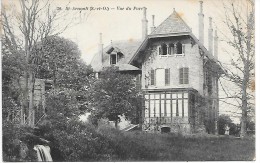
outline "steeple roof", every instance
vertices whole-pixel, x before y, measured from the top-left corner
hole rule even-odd
[[[190,28],[178,14],[175,10],[174,10],[172,14],[157,27],[150,35],[165,35],[177,33],[187,33],[191,32],[191,30]]]

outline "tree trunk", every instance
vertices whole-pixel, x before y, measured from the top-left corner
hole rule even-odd
[[[244,77],[242,85],[242,109],[241,126],[240,137],[243,138],[246,136],[246,130],[247,114],[248,105],[247,100],[247,85],[249,80],[249,76],[248,65],[245,65]]]
[[[33,76],[32,72],[30,72],[29,77],[29,84],[28,82],[29,86],[29,112],[28,119],[29,125],[30,127],[34,127],[34,119],[35,119],[34,106],[33,108],[34,104],[33,105],[34,101],[34,92],[33,94],[34,90],[33,92],[34,87]]]
[[[115,128],[118,129],[118,120],[116,120],[115,123]]]

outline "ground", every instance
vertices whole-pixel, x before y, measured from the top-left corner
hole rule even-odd
[[[214,136],[210,135],[196,136],[186,136],[186,137],[169,134],[154,134],[134,132],[127,132],[129,133],[124,133],[127,138],[134,139],[134,142],[140,145],[145,149],[149,151],[150,154],[141,159],[143,160],[164,161],[232,161],[237,161],[235,160],[243,161],[247,160],[247,161],[255,159],[255,139],[251,137],[251,138],[242,139],[231,136]],[[131,159],[128,161],[139,161],[141,160]],[[146,158],[150,155],[152,158]]]

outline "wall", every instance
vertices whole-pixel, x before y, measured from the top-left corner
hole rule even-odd
[[[154,89],[171,88],[193,88],[197,90],[202,96],[203,92],[203,62],[201,57],[199,51],[198,45],[193,45],[191,40],[187,35],[182,37],[160,38],[151,40],[151,42],[147,49],[143,54],[145,56],[145,60],[142,66],[142,88]],[[151,69],[155,69],[158,68],[170,68],[170,86],[161,86],[159,87],[155,86],[151,86],[150,73]],[[170,55],[162,57],[158,55],[158,46],[162,43],[176,43],[177,41],[181,41],[181,43],[185,45],[185,56],[179,56],[175,57],[175,55]],[[184,67],[189,67],[189,84],[179,84],[179,68]]]

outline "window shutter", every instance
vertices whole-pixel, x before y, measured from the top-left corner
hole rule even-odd
[[[189,84],[189,68],[184,68],[184,83],[182,84]]]
[[[137,90],[140,90],[141,88],[141,75],[139,73],[136,77],[136,84]]]
[[[179,71],[179,84],[183,84],[183,68],[180,68]]]
[[[152,68],[151,73],[151,85],[155,85],[155,72]]]
[[[183,43],[182,48],[182,54],[185,54],[185,45]]]
[[[154,69],[154,85],[156,85],[156,71]]]
[[[169,69],[165,69],[165,85],[170,85],[170,69],[168,68]]]

